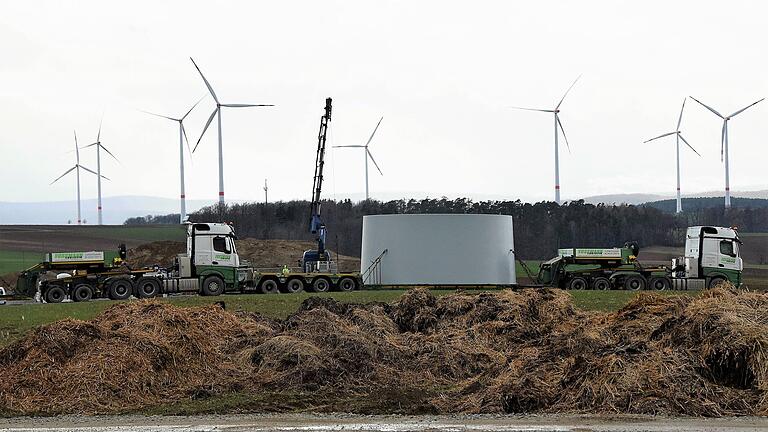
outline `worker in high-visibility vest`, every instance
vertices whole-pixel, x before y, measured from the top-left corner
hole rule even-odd
[[[283,276],[287,276],[290,272],[290,270],[287,265],[284,265],[281,272]]]

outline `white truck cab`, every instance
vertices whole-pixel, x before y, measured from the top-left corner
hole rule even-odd
[[[731,228],[708,226],[695,226],[688,228],[686,235],[685,254],[680,263],[678,259],[673,262],[673,267],[681,268],[684,264],[685,271],[684,276],[688,279],[700,279],[705,281],[706,286],[712,287],[724,281],[729,281],[738,287],[741,283],[741,277],[743,270],[743,261],[740,255],[740,249],[741,241],[735,228]]]

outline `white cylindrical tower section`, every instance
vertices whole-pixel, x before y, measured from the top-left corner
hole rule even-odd
[[[516,283],[513,226],[513,217],[504,215],[458,214],[420,214],[416,215],[380,215],[364,216],[363,221],[361,268],[365,283],[369,285],[508,285]],[[380,256],[379,265],[374,264]]]

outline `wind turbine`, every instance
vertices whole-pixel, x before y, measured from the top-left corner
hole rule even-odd
[[[724,160],[725,172],[725,207],[730,209],[731,205],[730,185],[729,172],[729,153],[728,130],[728,121],[749,108],[764,100],[765,97],[725,117],[717,111],[691,96],[690,97],[694,100],[722,119],[723,119],[723,124],[721,136],[721,161]]]
[[[682,213],[681,196],[681,187],[680,164],[680,139],[692,150],[701,157],[698,151],[689,144],[682,135],[680,129],[683,112],[686,100],[685,98],[681,108],[676,130],[672,132],[666,133],[643,142],[645,143],[671,135],[676,135],[676,162],[677,184],[676,207],[676,213]]]
[[[102,196],[101,179],[102,177],[100,167],[100,150],[104,150],[114,159],[119,162],[119,161],[107,148],[103,146],[100,140],[100,134],[102,126],[103,119],[100,123],[96,142],[83,147],[84,148],[95,146],[97,155],[97,198],[98,202],[97,207],[98,225],[102,225]]]
[[[196,106],[201,102],[204,97],[203,95],[181,118],[175,118],[150,112],[146,111],[141,111],[147,114],[177,122],[179,126],[179,145],[180,179],[180,223],[183,223],[186,218],[185,190],[184,165],[184,153],[183,155],[184,142],[186,139],[188,151],[190,152],[190,158],[192,152],[189,146],[189,142],[183,122]]]
[[[554,147],[555,169],[555,202],[561,205],[560,192],[559,161],[558,127],[562,133],[569,151],[570,152],[569,144],[561,122],[559,117],[560,107],[569,92],[580,78],[580,74],[566,91],[563,96],[554,109],[538,109],[518,107],[510,107],[516,109],[552,113],[554,114]]]
[[[224,104],[220,102],[212,87],[192,58],[190,59],[202,78],[206,86],[216,103],[216,107],[208,119],[202,132],[193,150],[193,153],[199,145],[202,138],[213,120],[214,116],[218,116],[218,153],[219,175],[219,203],[224,205],[224,179],[222,133],[221,118],[221,107],[236,108],[259,107],[275,106],[271,104]]]
[[[76,160],[76,164],[65,172],[60,176],[50,183],[50,185],[55,183],[62,178],[74,170],[76,172],[77,186],[77,224],[80,225],[82,221],[81,212],[81,202],[80,179],[80,169],[84,170],[100,177],[104,177],[105,179],[109,180],[107,177],[101,176],[95,172],[85,167],[80,164],[79,153],[79,148],[78,146],[76,132],[74,134],[75,144]]]
[[[381,117],[375,128],[372,133],[365,145],[355,145],[335,146],[332,148],[364,148],[365,172],[365,194],[366,200],[369,200],[369,180],[368,159],[370,158],[381,175],[383,176],[382,172],[372,155],[368,147],[372,140],[379,126],[383,119],[383,117]]]

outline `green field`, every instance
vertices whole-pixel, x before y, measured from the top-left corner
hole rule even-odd
[[[0,275],[11,272],[14,272],[26,269],[40,262],[44,254],[35,252],[14,251],[0,250]],[[6,281],[9,282],[15,283],[15,281]],[[3,281],[0,281],[0,285],[2,285]]]
[[[271,318],[283,319],[295,312],[302,302],[310,296],[329,297],[349,303],[390,302],[400,297],[406,290],[374,290],[348,293],[335,292],[322,294],[304,293],[289,295],[228,295],[220,297],[182,296],[169,297],[161,300],[183,307],[189,307],[209,304],[219,301],[224,301],[228,310],[239,311],[257,312]],[[86,320],[94,317],[100,312],[116,303],[112,301],[95,301],[84,303],[38,304],[8,305],[0,306],[0,348],[37,326],[66,318]],[[586,310],[615,311],[632,299],[638,293],[627,291],[571,291],[575,305]],[[431,290],[435,295],[439,296],[456,292],[453,290]],[[662,295],[690,295],[696,292],[674,292],[664,291]]]

